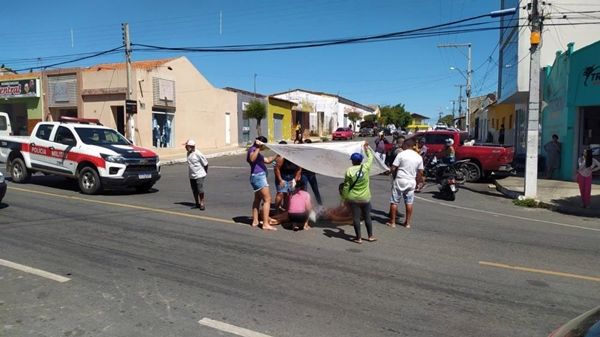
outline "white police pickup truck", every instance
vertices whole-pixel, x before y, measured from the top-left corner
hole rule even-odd
[[[115,130],[101,125],[97,120],[62,117],[59,122],[38,122],[30,136],[0,136],[0,162],[6,162],[8,173],[16,183],[26,183],[34,172],[60,175],[78,180],[80,189],[85,194],[96,194],[104,189],[134,187],[141,192],[149,191],[160,177],[160,164],[158,155],[150,150],[132,145],[128,140]]]

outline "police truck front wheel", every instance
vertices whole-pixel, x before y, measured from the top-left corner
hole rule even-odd
[[[80,169],[79,176],[78,180],[80,189],[82,193],[90,195],[100,192],[101,188],[101,183],[100,178],[96,170],[91,167],[87,166]]]
[[[30,177],[30,172],[27,168],[23,159],[19,158],[15,158],[11,161],[10,168],[10,172],[13,182],[18,183],[25,183],[29,181]]]

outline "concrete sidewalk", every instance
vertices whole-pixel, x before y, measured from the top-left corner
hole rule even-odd
[[[592,186],[592,196],[590,208],[582,208],[578,183],[577,182],[542,179],[538,179],[538,195],[537,199],[542,206],[561,213],[589,217],[600,217],[600,184],[596,181]],[[509,197],[515,199],[524,194],[524,177],[507,177],[507,178],[496,180],[495,183],[497,190]]]
[[[186,151],[183,145],[176,148],[155,148],[153,149],[159,156],[162,165],[171,165],[179,163],[183,163],[187,161]],[[236,145],[226,147],[209,149],[199,149],[208,159],[212,158],[224,156],[244,154],[248,147]],[[318,137],[309,137],[313,143],[323,141]]]
[[[187,157],[185,148],[182,146],[178,148],[157,148],[153,150],[159,155],[161,165],[171,165],[179,163],[183,163],[187,162]],[[236,145],[232,146],[215,149],[198,149],[208,158],[212,158],[224,156],[235,155],[241,154],[245,152],[247,148]]]

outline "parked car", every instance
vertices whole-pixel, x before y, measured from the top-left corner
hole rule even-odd
[[[600,337],[600,306],[599,306],[573,319],[551,333],[548,337]]]
[[[8,114],[4,112],[0,112],[0,136],[8,136],[12,135],[12,131],[10,119]]]
[[[511,164],[513,160],[514,152],[514,148],[509,146],[491,145],[463,145],[468,137],[468,133],[451,130],[434,130],[432,131],[418,132],[412,137],[424,137],[428,150],[427,155],[436,155],[442,152],[445,143],[448,138],[453,139],[455,152],[457,160],[470,159],[468,166],[470,170],[466,181],[476,181],[485,176],[488,177],[494,175],[508,175],[512,174],[514,170]]]
[[[6,194],[7,186],[4,175],[0,171],[0,203]]]
[[[353,132],[350,128],[344,127],[339,127],[332,135],[332,140],[341,139],[349,140],[353,139]]]
[[[369,127],[364,127],[360,129],[359,133],[359,137],[365,137],[374,136],[374,133],[373,128]]]

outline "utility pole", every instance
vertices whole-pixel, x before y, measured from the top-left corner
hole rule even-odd
[[[452,106],[452,116],[454,120],[455,117],[455,112],[456,100],[451,100]]]
[[[540,46],[542,35],[542,19],[538,0],[532,0],[530,22],[531,26],[530,45],[530,77],[527,131],[526,165],[525,174],[525,187],[524,192],[526,198],[537,198],[538,163],[539,122],[540,76],[540,55],[541,51]]]
[[[455,87],[459,87],[458,105],[458,117],[461,118],[462,116],[462,101],[463,103],[462,94],[462,88],[465,86],[461,84],[459,85],[455,85]]]
[[[127,84],[126,99],[127,101],[131,100],[132,93],[131,78],[131,48],[128,23],[122,23],[123,42],[125,47],[126,76]],[[131,142],[135,145],[135,127],[134,122],[133,113],[127,113],[127,128],[128,132],[127,136]]]
[[[467,70],[466,79],[467,83],[466,86],[467,106],[465,118],[465,127],[467,132],[470,133],[469,127],[470,121],[470,100],[471,94],[472,72],[472,43],[466,43],[464,44],[442,44],[438,45],[438,48],[457,48],[464,47],[468,48],[467,59]],[[500,15],[499,13],[493,12],[489,15],[493,17],[495,15]],[[500,14],[503,15],[507,15],[504,13]],[[460,117],[460,110],[459,115]]]
[[[256,99],[256,79],[257,75],[258,74],[254,73],[254,96]]]

